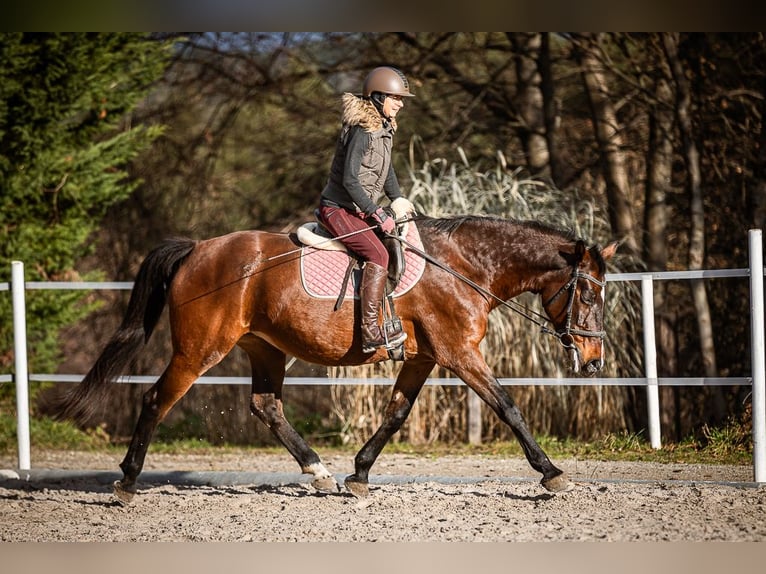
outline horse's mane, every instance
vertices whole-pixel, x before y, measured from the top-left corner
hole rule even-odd
[[[567,241],[573,241],[577,239],[573,231],[560,228],[535,220],[524,220],[504,218],[488,215],[459,215],[443,218],[433,218],[425,216],[419,216],[415,218],[420,229],[426,228],[450,235],[464,224],[476,224],[480,230],[483,226],[493,226],[498,224],[511,225],[529,229]]]
[[[415,220],[419,230],[432,230],[437,233],[443,233],[449,237],[462,226],[470,224],[480,235],[483,228],[487,230],[501,226],[512,227],[518,230],[533,232],[537,237],[546,238],[554,242],[574,243],[579,239],[573,230],[562,228],[536,220],[524,220],[487,215],[460,215],[443,218],[434,218],[426,216],[417,216]],[[592,255],[602,273],[606,271],[606,265],[601,255],[599,246],[590,249]]]

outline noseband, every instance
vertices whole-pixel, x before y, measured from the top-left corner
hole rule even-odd
[[[543,326],[543,331],[557,337],[564,348],[575,348],[573,335],[603,339],[606,335],[605,331],[593,331],[571,328],[573,305],[576,292],[576,287],[578,279],[585,279],[603,288],[605,287],[607,281],[601,281],[591,275],[582,272],[575,267],[568,282],[563,285],[544,305],[546,308],[564,292],[568,290],[568,298],[566,310],[566,322],[564,327],[554,331]]]

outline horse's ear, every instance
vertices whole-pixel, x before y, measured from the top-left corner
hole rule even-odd
[[[581,262],[587,250],[587,248],[584,241],[578,239],[574,246],[574,251],[572,252],[561,250],[559,251],[559,255],[564,259],[568,266],[576,266]]]
[[[578,262],[582,260],[587,250],[586,243],[582,240],[577,240],[575,247],[575,257]]]
[[[611,243],[601,250],[601,255],[604,260],[608,260],[613,257],[616,252],[619,243],[616,241]]]

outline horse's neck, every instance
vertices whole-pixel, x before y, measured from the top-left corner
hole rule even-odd
[[[552,276],[563,273],[559,251],[561,241],[553,238],[546,238],[543,240],[517,241],[506,248],[501,248],[494,256],[491,264],[487,262],[486,256],[479,253],[471,253],[477,263],[477,274],[486,276],[487,287],[500,298],[507,299],[526,292],[539,293]]]
[[[504,291],[502,298],[510,298],[526,292],[540,293],[553,276],[560,274],[563,270],[559,267],[547,266],[539,266],[539,261],[533,261],[521,260],[518,265],[509,266],[505,273],[500,275],[495,282],[497,290]]]
[[[509,221],[480,219],[475,221],[468,219],[447,234],[437,233],[424,238],[424,244],[432,246],[431,253],[448,264],[457,257],[463,262],[460,266],[467,271],[470,279],[500,298],[507,299],[525,292],[540,292],[555,273],[561,273],[562,267],[559,251],[568,241],[543,229]]]

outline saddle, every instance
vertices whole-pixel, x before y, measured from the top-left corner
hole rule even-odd
[[[336,309],[342,303],[351,274],[355,268],[361,269],[362,260],[331,234],[320,221],[318,210],[314,210],[316,221],[307,223],[298,228],[296,235],[299,242],[303,245],[322,250],[339,251],[348,254],[349,261]],[[387,272],[387,279],[386,294],[390,297],[399,284],[406,268],[406,263],[402,243],[394,238],[386,236],[381,239],[389,254],[389,262]],[[397,236],[402,237],[406,236],[408,223],[398,224],[395,231]],[[397,217],[391,208],[385,208],[390,217]]]
[[[341,306],[349,289],[349,283],[355,271],[357,282],[361,272],[362,259],[350,251],[323,226],[316,210],[315,214],[316,220],[305,224],[298,228],[296,235],[297,241],[306,247],[326,252],[336,252],[332,256],[328,253],[321,257],[328,257],[336,263],[339,257],[348,258],[340,287],[330,287],[337,295],[334,310],[337,311]],[[401,330],[401,321],[396,314],[394,306],[394,292],[400,284],[405,273],[409,272],[407,284],[413,285],[423,272],[418,264],[411,270],[407,270],[407,261],[402,243],[393,237],[382,237],[381,241],[389,252],[389,262],[385,297],[382,303],[383,313],[383,328],[388,332],[395,332],[397,328]],[[389,357],[394,360],[404,360],[403,344],[395,348],[387,348]],[[409,223],[397,224],[395,232],[400,237],[407,235]],[[397,218],[396,210],[384,207],[391,217]],[[301,272],[303,281],[304,268],[302,264]],[[302,257],[302,262],[307,261]],[[416,232],[414,226],[412,231]]]

